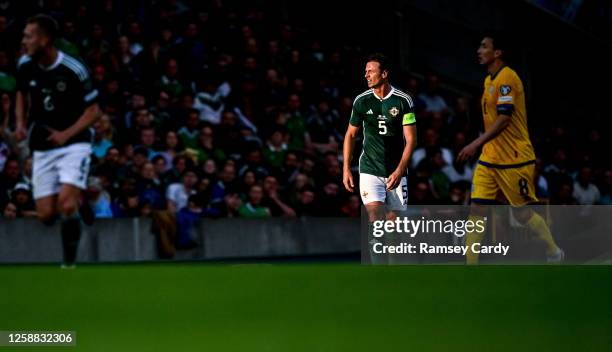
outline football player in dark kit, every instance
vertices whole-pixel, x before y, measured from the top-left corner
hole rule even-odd
[[[82,190],[86,187],[90,161],[92,133],[89,128],[101,115],[97,103],[98,92],[93,88],[87,68],[79,61],[54,47],[54,41],[58,32],[58,26],[54,19],[45,15],[39,15],[29,18],[24,30],[22,44],[26,54],[19,59],[17,72],[16,119],[16,138],[21,140],[27,137],[27,119],[31,121],[29,132],[29,141],[30,149],[33,153],[33,195],[35,199],[38,218],[47,225],[52,225],[59,217],[61,221],[61,232],[64,256],[64,265],[69,267],[74,264],[81,231],[80,217],[78,213]]]

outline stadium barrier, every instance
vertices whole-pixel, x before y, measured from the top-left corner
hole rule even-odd
[[[192,235],[197,245],[193,249],[177,251],[173,259],[184,260],[230,259],[293,256],[308,256],[357,253],[360,249],[360,226],[359,219],[336,218],[309,218],[293,219],[271,218],[266,220],[256,219],[235,219],[203,220],[192,229]],[[78,262],[115,262],[148,261],[159,259],[155,235],[151,231],[151,218],[125,218],[123,219],[100,219],[91,227],[85,226],[79,247]],[[47,227],[33,219],[17,219],[9,221],[0,219],[0,263],[52,263],[61,261],[62,253],[58,224],[54,227]]]

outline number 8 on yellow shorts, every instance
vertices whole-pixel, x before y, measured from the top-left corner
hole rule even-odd
[[[474,172],[471,195],[472,202],[478,204],[495,204],[499,197],[500,191],[512,206],[521,206],[532,203],[537,202],[534,183],[535,161],[529,161],[524,163],[513,165],[500,165],[487,163],[479,160],[477,166]]]

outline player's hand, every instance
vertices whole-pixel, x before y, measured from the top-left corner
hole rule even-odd
[[[344,186],[347,191],[352,193],[354,190],[354,183],[352,174],[350,170],[351,169],[347,170],[345,169],[343,172],[343,182]]]
[[[17,128],[16,128],[14,132],[14,137],[17,142],[19,142],[23,140],[27,137],[27,132],[25,128],[21,127]]]
[[[50,133],[49,138],[48,136],[47,141],[51,142],[53,145],[58,146],[62,146],[70,139],[70,135],[64,131],[59,131],[51,129],[49,129]]]
[[[457,157],[457,161],[461,163],[463,163],[473,158],[476,153],[478,149],[477,145],[473,143],[470,143],[470,144],[464,147],[460,152]]]
[[[395,171],[388,177],[387,182],[387,190],[391,191],[392,190],[398,187],[398,186],[401,181],[403,175],[402,172],[396,171]]]

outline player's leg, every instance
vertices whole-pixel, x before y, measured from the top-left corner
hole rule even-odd
[[[545,245],[547,256],[551,262],[558,262],[563,260],[564,254],[562,250],[558,247],[544,218],[527,205],[537,202],[535,191],[534,177],[535,165],[531,164],[518,168],[512,169],[500,170],[499,175],[501,189],[505,196],[513,207],[513,215],[516,220],[527,228]]]
[[[73,185],[67,184],[63,184],[61,187],[57,203],[57,208],[61,216],[61,229],[62,243],[64,254],[64,263],[67,265],[71,265],[75,263],[78,244],[81,234],[81,230],[80,219],[78,215],[78,206],[81,193],[80,189]]]
[[[35,201],[37,214],[38,219],[46,225],[49,226],[53,225],[57,219],[57,196],[59,192],[59,178],[58,171],[56,167],[57,157],[55,151],[35,151],[33,154],[33,168],[32,173],[33,193],[33,197]]]
[[[478,164],[474,172],[471,195],[471,203],[470,214],[468,220],[475,222],[479,221],[483,222],[488,210],[486,206],[496,204],[497,195],[499,188],[494,171],[485,166]],[[472,251],[472,246],[476,243],[482,243],[486,231],[478,232],[475,226],[472,230],[467,232],[465,238],[465,245],[467,246],[466,263],[470,265],[477,264],[479,260],[479,253]]]
[[[48,196],[36,199],[36,210],[38,219],[44,224],[48,226],[55,224],[57,217],[57,211],[56,207],[57,201],[57,195]]]
[[[380,255],[376,256],[372,251],[372,247],[375,243],[382,242],[374,236],[374,222],[385,220],[385,215],[386,209],[385,205],[386,191],[386,187],[382,178],[380,177],[361,173],[359,181],[359,187],[362,200],[368,215],[368,236],[369,240],[370,256],[373,262],[378,262]]]
[[[386,212],[385,217],[387,221],[395,221],[398,215],[406,212],[408,201],[408,187],[407,176],[402,177],[398,186],[394,189],[386,192]],[[400,244],[400,237],[396,234],[395,229],[385,234],[390,245],[396,245]],[[402,255],[389,255],[389,264],[401,263]],[[384,179],[386,184],[387,179]]]
[[[57,208],[62,218],[61,229],[62,241],[64,252],[64,261],[66,265],[73,265],[76,259],[78,244],[81,234],[81,220],[78,214],[79,205],[81,200],[81,190],[85,189],[89,168],[91,147],[87,144],[74,144],[64,148],[59,167],[59,177],[61,186],[57,203]]]

